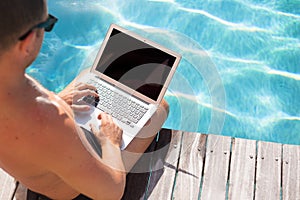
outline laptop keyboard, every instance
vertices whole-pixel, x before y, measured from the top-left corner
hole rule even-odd
[[[108,87],[100,83],[93,80],[91,80],[87,83],[93,85],[96,87],[100,97],[99,99],[92,96],[87,96],[83,98],[84,101],[89,104],[94,106],[99,109],[111,115],[120,121],[126,124],[133,126],[132,123],[137,124],[138,122],[144,115],[148,110],[148,108],[147,108],[116,92],[115,92]]]

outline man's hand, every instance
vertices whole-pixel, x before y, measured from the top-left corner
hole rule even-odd
[[[90,96],[94,96],[95,98],[99,98],[99,96],[96,91],[97,91],[95,87],[94,86],[83,83],[73,83],[69,85],[64,89],[64,90],[57,94],[61,97],[61,98],[71,106],[74,111],[88,111],[90,110],[90,106],[88,105],[80,104],[80,102],[78,102],[82,97],[90,95]]]
[[[94,125],[91,125],[91,129],[100,142],[102,147],[103,146],[107,144],[107,142],[108,142],[115,146],[117,146],[119,149],[121,146],[123,130],[120,127],[115,124],[112,118],[112,116],[105,113],[101,113],[98,118],[101,122],[100,131],[98,131]]]
[[[111,116],[105,113],[100,113],[99,118],[101,121],[100,130],[99,130],[94,126],[96,125],[91,125],[91,130],[95,136],[98,140],[101,146],[102,154],[101,161],[107,166],[112,169],[122,178],[125,185],[125,175],[126,175],[120,148],[121,146],[122,136],[123,130],[118,126],[114,122]]]

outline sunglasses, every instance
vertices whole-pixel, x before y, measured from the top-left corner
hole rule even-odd
[[[50,14],[49,13],[47,20],[38,24],[34,26],[28,31],[23,35],[20,38],[19,36],[19,40],[24,40],[34,29],[39,28],[45,28],[43,29],[47,32],[53,31],[52,30],[55,24],[58,20],[57,18]]]

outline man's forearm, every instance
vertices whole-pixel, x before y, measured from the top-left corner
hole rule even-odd
[[[114,145],[112,145],[108,140],[106,143],[102,143],[101,145],[102,151],[102,157],[101,159],[104,163],[106,165],[113,169],[122,172],[126,173],[125,172],[124,164],[122,159],[121,152],[120,148]]]
[[[102,161],[104,165],[111,169],[111,177],[114,182],[115,186],[116,186],[115,189],[122,192],[121,196],[122,195],[125,189],[126,179],[126,174],[124,164],[122,159],[121,152],[120,148],[114,145],[113,145],[109,142],[101,145],[102,151],[102,156],[101,161]]]

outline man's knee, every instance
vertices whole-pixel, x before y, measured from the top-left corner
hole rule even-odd
[[[169,104],[167,103],[168,102],[163,99],[161,103],[160,102],[160,107],[166,114],[167,117],[169,113]]]

